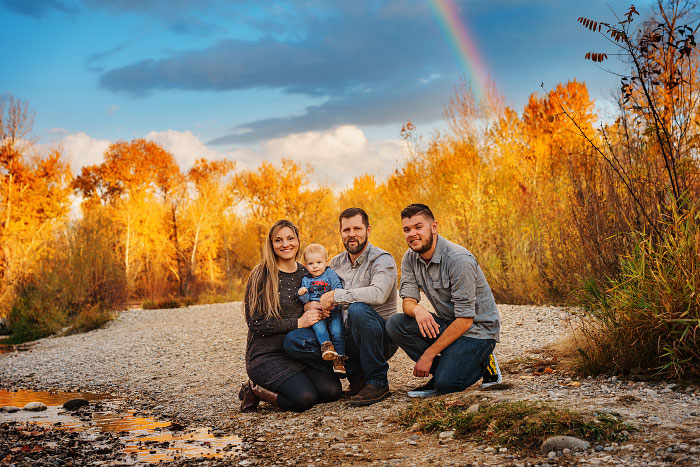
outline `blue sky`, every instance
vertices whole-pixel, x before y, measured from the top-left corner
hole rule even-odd
[[[4,44],[0,91],[28,101],[36,111],[35,132],[43,145],[62,145],[76,172],[82,165],[98,163],[107,143],[121,139],[152,138],[173,152],[184,169],[199,157],[226,157],[238,160],[240,168],[256,167],[263,159],[275,162],[286,156],[314,166],[315,181],[344,186],[363,171],[385,177],[406,157],[397,132],[409,118],[426,137],[442,127],[442,111],[464,73],[429,4],[423,0],[284,1],[154,0],[0,0],[0,42]],[[611,49],[575,21],[580,16],[611,20],[611,8],[622,15],[630,1],[508,0],[455,0],[460,16],[478,47],[490,75],[508,105],[520,112],[531,93],[540,91],[540,81],[548,88],[573,78],[586,82],[593,97],[601,104],[617,86],[618,79],[583,59],[585,52]],[[643,13],[647,2],[635,2]]]

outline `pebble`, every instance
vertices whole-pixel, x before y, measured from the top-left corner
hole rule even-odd
[[[480,406],[478,403],[472,405],[467,408],[466,413],[478,413],[480,408]]]
[[[570,436],[553,436],[546,439],[541,446],[541,452],[546,453],[552,451],[561,451],[567,448],[571,450],[587,450],[590,444],[584,440]]]
[[[455,431],[451,430],[447,431],[444,431],[439,434],[439,438],[442,439],[446,439],[454,437]]]
[[[70,411],[74,411],[84,406],[89,405],[89,401],[85,399],[81,398],[75,398],[68,401],[63,404],[63,408]]]
[[[23,408],[23,410],[28,411],[43,411],[47,410],[47,406],[44,403],[40,402],[31,402],[26,404]]]

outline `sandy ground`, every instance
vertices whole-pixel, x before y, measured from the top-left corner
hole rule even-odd
[[[485,391],[475,387],[458,394],[444,397],[479,401],[481,405],[510,400],[543,400],[588,412],[612,411],[639,428],[624,445],[592,446],[589,451],[547,458],[547,454],[510,452],[500,446],[478,445],[435,434],[416,433],[395,423],[394,417],[412,404],[405,392],[422,382],[411,375],[412,363],[401,350],[390,361],[389,379],[392,396],[379,404],[361,408],[348,407],[341,401],[317,406],[302,414],[284,413],[264,406],[258,414],[239,414],[238,388],[246,379],[243,356],[247,331],[239,302],[166,310],[127,310],[102,329],[83,334],[39,340],[29,351],[0,355],[0,387],[87,391],[125,396],[133,408],[191,425],[205,425],[244,437],[243,452],[222,462],[229,465],[448,465],[486,464],[501,465],[556,464],[633,465],[700,464],[700,398],[698,386],[623,381],[615,377],[578,380],[554,367],[554,372],[541,374],[530,362],[552,356],[542,348],[564,337],[574,312],[566,308],[501,305],[502,333],[497,355],[504,370],[504,389]]]

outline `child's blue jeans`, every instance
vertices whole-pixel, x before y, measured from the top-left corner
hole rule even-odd
[[[332,309],[328,318],[322,319],[313,325],[312,328],[320,345],[330,340],[333,344],[334,348],[338,355],[345,356],[345,348],[343,322],[341,310],[341,307],[337,307]]]

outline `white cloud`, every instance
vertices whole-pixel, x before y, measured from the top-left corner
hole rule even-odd
[[[239,161],[239,169],[251,169],[257,167],[264,160],[277,163],[283,158],[291,159],[313,168],[312,180],[316,182],[330,183],[340,188],[350,185],[355,177],[365,174],[373,174],[379,179],[388,176],[405,157],[404,143],[398,140],[388,140],[377,142],[368,141],[362,130],[356,126],[344,125],[331,130],[293,134],[261,143],[259,150],[239,149],[229,152],[230,157]]]
[[[73,173],[79,173],[83,166],[99,164],[104,161],[104,153],[110,144],[110,140],[96,139],[84,133],[79,133],[69,134],[58,141],[63,148],[67,159],[70,163]]]
[[[201,140],[190,131],[179,132],[174,130],[160,131],[162,132],[151,131],[145,137],[145,139],[154,141],[173,154],[181,169],[185,171],[192,167],[197,159],[204,158],[212,160],[222,159],[226,157],[225,155],[212,149],[204,144]]]

